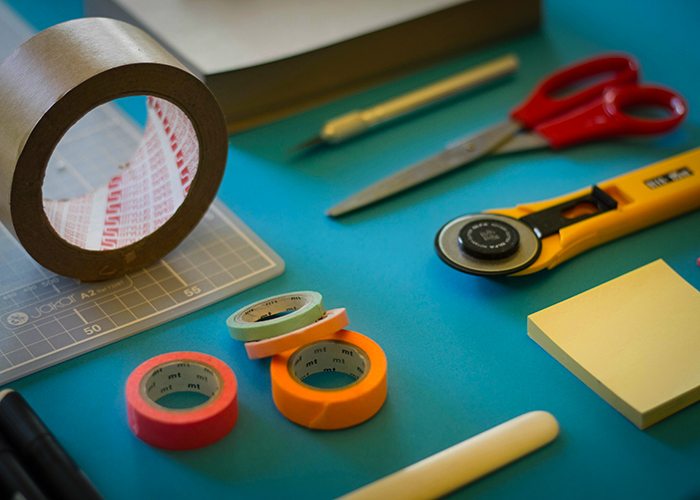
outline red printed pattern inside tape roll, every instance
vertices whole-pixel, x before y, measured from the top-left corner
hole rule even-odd
[[[181,450],[199,448],[214,443],[229,433],[236,423],[238,416],[238,401],[236,377],[230,367],[215,357],[195,352],[174,352],[155,357],[143,363],[132,372],[126,384],[126,394],[129,425],[136,436],[151,445],[166,449]],[[192,408],[182,409],[169,409],[158,404],[157,400],[167,394],[184,391],[197,392],[211,397],[208,401]]]
[[[58,234],[70,244],[89,250],[106,250],[120,248],[133,243],[152,233],[168,221],[185,199],[198,167],[199,151],[197,137],[191,122],[180,108],[165,100],[149,97],[147,101],[148,119],[144,135],[126,168],[107,183],[88,194],[68,200],[54,200],[44,199],[44,209],[51,224]]]

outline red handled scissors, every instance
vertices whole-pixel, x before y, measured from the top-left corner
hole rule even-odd
[[[653,85],[639,85],[639,63],[629,55],[613,54],[584,60],[564,68],[550,75],[538,84],[526,100],[510,112],[508,119],[477,134],[455,141],[437,154],[386,178],[350,197],[327,211],[327,215],[335,217],[372,204],[488,155],[494,155],[545,147],[556,149],[587,141],[625,135],[652,135],[669,131],[678,126],[687,114],[687,106],[683,97],[673,90]],[[643,118],[631,115],[624,111],[638,106],[662,108],[668,112],[661,118]],[[556,94],[578,85],[584,85],[560,98]]]

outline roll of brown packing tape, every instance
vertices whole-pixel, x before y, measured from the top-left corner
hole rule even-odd
[[[37,262],[55,273],[86,281],[104,280],[151,264],[175,248],[197,224],[213,200],[224,173],[228,148],[225,121],[220,107],[208,88],[149,36],[133,26],[112,19],[86,18],[59,24],[38,34],[19,47],[0,66],[0,220]],[[130,163],[107,184],[86,195],[69,200],[44,200],[42,195],[45,172],[54,148],[67,130],[91,109],[115,99],[136,95],[148,96],[149,117],[144,136]]]

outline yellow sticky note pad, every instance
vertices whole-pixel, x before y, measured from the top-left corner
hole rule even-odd
[[[658,260],[555,305],[528,316],[528,335],[590,388],[642,430],[700,399],[700,292],[682,278],[662,260]]]

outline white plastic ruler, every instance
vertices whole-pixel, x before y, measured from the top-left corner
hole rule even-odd
[[[116,279],[96,284],[86,284],[51,273],[35,263],[4,227],[0,224],[0,385],[99,347],[143,331],[208,305],[280,275],[284,269],[284,262],[224,205],[217,199],[198,226],[177,249],[152,266]],[[68,132],[56,149],[48,168],[45,183],[45,194],[55,199],[72,197],[83,194],[108,181],[115,172],[106,166],[116,167],[128,161],[141,136],[140,128],[115,105],[107,104],[91,112]],[[0,60],[33,34],[33,30],[0,0]]]

